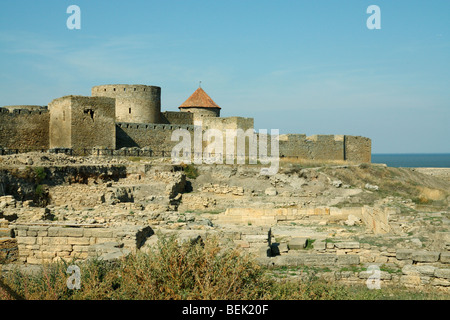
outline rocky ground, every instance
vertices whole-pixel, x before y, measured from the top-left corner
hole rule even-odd
[[[5,252],[13,252],[15,231],[18,225],[93,226],[104,228],[118,228],[124,226],[150,226],[154,232],[138,250],[148,250],[156,243],[158,234],[175,234],[181,239],[193,240],[213,235],[219,236],[223,244],[238,247],[255,255],[263,265],[269,268],[275,277],[317,275],[337,281],[350,282],[366,281],[371,275],[367,270],[370,265],[380,268],[381,280],[413,286],[432,285],[441,288],[450,288],[450,207],[450,169],[394,168],[374,164],[344,165],[311,164],[307,165],[283,161],[277,175],[269,176],[260,175],[260,165],[223,165],[173,166],[168,159],[85,157],[75,157],[59,154],[30,153],[0,157],[0,222],[0,247]],[[253,214],[253,222],[237,224],[226,218],[241,211]],[[20,237],[16,237],[18,242],[18,252],[10,255],[10,262],[17,264],[26,262],[26,256],[21,255]],[[377,212],[369,221],[357,212]],[[387,226],[381,232],[371,224],[382,223]],[[253,223],[269,218],[270,223]],[[72,167],[89,168],[73,172]],[[108,172],[98,170],[108,166]],[[75,175],[69,179],[60,175]]]

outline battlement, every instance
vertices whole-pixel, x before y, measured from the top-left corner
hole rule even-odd
[[[47,107],[37,106],[8,106],[0,108],[0,145],[8,149],[26,149],[30,148],[37,149],[48,149],[49,131],[49,120],[50,114]]]
[[[0,107],[0,113],[7,114],[16,115],[20,115],[41,114],[49,112],[47,106],[3,106],[5,107]]]
[[[123,129],[149,130],[159,130],[157,131],[164,130],[171,131],[179,129],[185,129],[191,131],[195,130],[194,129],[194,125],[171,124],[157,124],[147,123],[149,124],[141,123],[132,123],[122,122],[118,122],[117,121],[116,126]]]
[[[279,143],[280,157],[290,157],[315,160],[343,160],[355,162],[371,162],[371,140],[367,138],[358,136],[338,135],[315,135],[307,136],[304,134],[286,134],[280,136]]]
[[[118,96],[138,97],[139,96],[145,97],[149,95],[161,92],[161,88],[157,86],[140,85],[138,84],[134,85],[120,84],[109,84],[107,85],[101,85],[92,87],[91,91],[93,96],[103,95],[104,94]]]
[[[156,86],[137,85],[113,84],[111,85],[106,85],[94,86],[91,91],[93,97],[107,97],[115,99],[116,113],[116,121],[121,122],[160,123],[161,99],[161,88]]]

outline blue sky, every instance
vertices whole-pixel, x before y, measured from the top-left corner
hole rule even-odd
[[[263,0],[171,0],[159,1],[73,0],[17,1],[3,0],[0,15],[0,105],[25,104],[47,105],[53,99],[69,94],[90,95],[90,88],[95,85],[116,83],[156,85],[162,87],[162,110],[176,111],[202,81],[202,87],[222,108],[222,116],[242,116],[255,118],[255,129],[280,129],[280,133],[331,134],[361,135],[372,138],[372,153],[450,153],[450,1],[362,0],[269,1]],[[81,30],[70,30],[66,27],[67,7],[74,4],[81,8]],[[374,4],[381,8],[381,30],[370,30],[366,27],[367,7]]]

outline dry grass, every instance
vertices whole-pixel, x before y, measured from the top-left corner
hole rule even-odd
[[[319,280],[312,278],[302,281],[298,279],[278,281],[272,278],[250,258],[233,249],[223,249],[214,238],[206,239],[204,243],[191,244],[185,243],[180,245],[174,238],[161,237],[155,249],[147,254],[141,253],[129,256],[123,260],[112,263],[104,262],[94,259],[83,263],[74,261],[69,263],[64,261],[54,264],[44,266],[41,272],[34,275],[26,275],[17,270],[3,275],[3,281],[0,285],[0,300],[8,300],[20,298],[31,300],[159,300],[167,299],[208,300],[276,300],[355,299],[388,299],[392,297],[408,299],[440,299],[449,297],[435,294],[427,295],[405,291],[401,288],[371,291],[364,287],[355,288]],[[77,264],[81,270],[81,288],[77,290],[68,289],[67,280],[69,276],[66,272],[70,264]]]

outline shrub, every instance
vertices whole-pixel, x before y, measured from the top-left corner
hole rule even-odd
[[[35,167],[34,169],[35,179],[37,184],[38,184],[43,180],[47,177],[46,176],[45,168],[41,167]]]
[[[180,165],[182,166],[183,170],[187,177],[191,179],[195,179],[199,176],[198,169],[193,165],[189,164],[189,165],[184,164]]]

